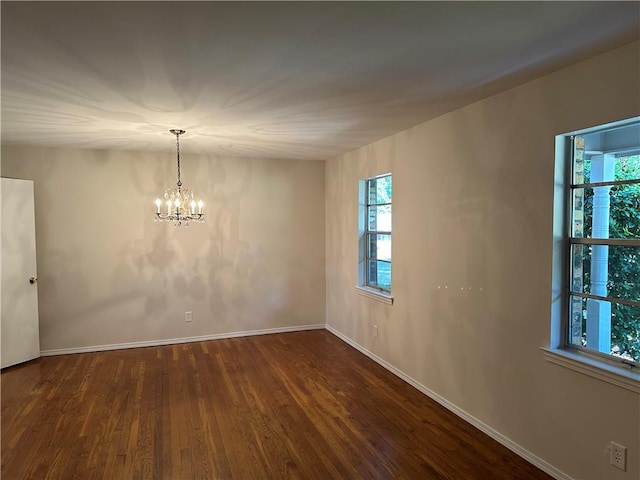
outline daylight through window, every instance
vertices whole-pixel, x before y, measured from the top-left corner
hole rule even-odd
[[[365,229],[364,233],[365,263],[365,285],[388,292],[391,292],[391,243],[392,221],[392,174],[366,179],[365,191],[366,201],[364,212],[364,221]]]
[[[640,122],[572,136],[571,160],[572,174],[569,199],[570,225],[568,236],[569,261],[568,270],[569,299],[566,346],[640,367]]]

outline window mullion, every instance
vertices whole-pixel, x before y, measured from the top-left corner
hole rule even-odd
[[[627,185],[640,184],[640,178],[636,179],[618,180],[584,183],[574,184],[569,185],[571,189],[588,188],[593,188],[609,186],[618,186]]]
[[[578,292],[571,290],[570,293],[573,296],[590,299],[605,301],[612,303],[617,303],[629,306],[640,307],[640,302],[631,300],[623,299],[615,297],[601,296],[582,292]]]
[[[572,237],[568,240],[571,245],[592,245],[615,246],[636,247],[640,247],[640,239],[626,238],[594,238]]]

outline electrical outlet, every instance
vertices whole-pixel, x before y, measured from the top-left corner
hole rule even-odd
[[[192,311],[188,311],[186,312],[185,313],[185,322],[192,322],[193,318],[193,316]]]
[[[611,442],[610,447],[610,464],[626,472],[626,447],[625,447],[614,442]]]
[[[379,326],[375,325],[373,327],[373,334],[376,339],[378,336],[378,327]]]

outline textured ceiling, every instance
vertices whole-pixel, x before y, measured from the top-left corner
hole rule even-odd
[[[325,159],[372,142],[552,70],[639,38],[640,2],[98,2],[1,2],[2,143],[88,148],[167,151],[176,147],[169,128],[187,129],[180,146],[187,152],[250,157]]]

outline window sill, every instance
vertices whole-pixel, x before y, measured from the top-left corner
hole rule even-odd
[[[541,348],[547,361],[573,370],[640,394],[640,374],[622,367],[617,367],[587,356],[561,349]]]
[[[361,295],[375,300],[387,304],[392,305],[394,300],[393,296],[389,293],[368,287],[360,286],[356,286],[356,292]]]

